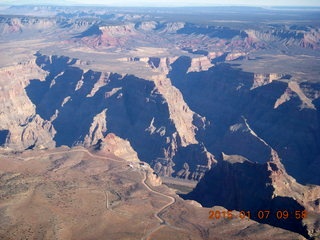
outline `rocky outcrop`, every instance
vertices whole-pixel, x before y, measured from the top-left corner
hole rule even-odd
[[[239,51],[236,51],[228,53],[226,57],[226,61],[231,61],[236,60],[240,58],[242,58],[248,55],[246,54],[248,53]]]
[[[24,88],[29,84],[30,79],[44,79],[47,73],[41,69],[36,65],[35,60],[31,60],[31,61],[10,67],[0,68],[0,100],[2,107],[0,115],[1,130],[6,130],[8,132],[4,146],[18,150],[36,147],[54,147],[56,143],[52,140],[55,134],[55,130],[51,123],[41,118],[36,112],[36,108],[29,99]]]
[[[90,34],[86,34],[82,36],[78,37],[80,38],[82,43],[88,46],[93,48],[104,47],[110,48],[111,47],[124,47],[131,39],[133,37],[138,34],[135,29],[134,24],[126,24],[128,25],[103,26],[99,26],[97,30],[98,31],[90,31]]]
[[[179,150],[173,160],[180,170],[176,174],[179,178],[194,180],[201,180],[205,173],[209,170],[217,163],[215,156],[208,152],[206,148],[202,145],[191,145],[186,147]]]
[[[177,177],[185,179],[194,180],[199,181],[205,174],[216,162],[214,155],[207,151],[203,145],[197,144],[191,144],[185,147],[181,147],[177,133],[173,134],[173,140],[169,148],[164,152],[164,157],[160,157],[153,160],[152,164],[155,172],[161,176],[172,177]]]
[[[175,164],[171,159],[163,158],[157,158],[153,166],[154,171],[161,176],[165,176],[166,177],[170,176],[174,176],[174,172],[175,172],[173,168],[174,168]]]
[[[170,116],[176,128],[181,140],[181,146],[186,146],[190,144],[194,144],[198,143],[195,137],[196,133],[197,127],[193,125],[193,121],[195,113],[191,111],[187,104],[186,104],[180,91],[173,86],[172,85],[170,79],[160,75],[161,76],[154,77],[153,80],[159,92],[163,95],[167,102],[169,110]]]
[[[179,90],[172,85],[170,80],[166,76],[169,72],[171,68],[170,64],[174,62],[177,58],[156,58],[153,57],[149,58],[130,58],[126,60],[130,62],[135,61],[144,62],[153,69],[158,70],[152,78],[152,80],[155,84],[158,92],[165,98],[169,108],[170,116],[176,128],[178,133],[181,140],[181,144],[183,147],[190,144],[194,144],[198,143],[195,138],[196,132],[199,127],[203,127],[205,124],[204,120],[201,120],[202,118],[192,111],[185,102]],[[147,129],[153,134],[156,129],[153,127],[154,118]],[[201,121],[197,123],[198,126],[194,126],[194,121],[195,117]],[[193,61],[200,61],[201,57]],[[208,60],[211,67],[211,64],[207,57],[203,57]],[[198,71],[201,69],[198,68],[194,71]],[[191,66],[189,69],[193,68]]]
[[[274,105],[274,109],[278,108],[281,105],[291,100],[292,98],[292,97],[296,96],[292,90],[288,86],[284,92],[276,101]]]
[[[191,66],[189,67],[188,72],[193,72],[206,71],[211,67],[214,65],[211,63],[211,59],[209,57],[203,56],[205,57],[193,58],[192,58],[191,62]]]
[[[89,133],[85,136],[83,145],[87,147],[97,144],[99,140],[103,139],[107,131],[107,122],[106,115],[107,109],[104,109],[101,113],[97,114],[93,119],[93,121],[90,127],[89,132]]]
[[[316,108],[314,104],[312,103],[312,99],[308,98],[305,94],[300,87],[300,86],[297,82],[293,81],[290,81],[288,84],[288,88],[292,90],[298,96],[301,101],[300,109],[301,108],[309,108],[315,110],[316,110]]]
[[[207,56],[211,59],[214,59],[219,57],[223,55],[225,53],[222,51],[212,51],[210,52],[209,52]]]
[[[178,30],[177,33],[182,34],[183,34],[204,35],[211,38],[229,39],[231,39],[237,36],[244,37],[246,36],[246,33],[227,27],[223,26],[221,26],[199,25],[190,23],[188,23],[184,25],[184,27]]]
[[[305,48],[318,49],[319,49],[320,29],[318,28],[313,28],[315,29],[310,29],[310,31],[305,32],[303,38],[300,42],[299,45]]]
[[[122,139],[114,134],[113,133],[109,133],[106,137],[102,138],[102,136],[96,144],[96,148],[102,152],[111,153],[120,158],[132,162],[140,162],[137,153],[132,147],[129,141],[127,140]]]
[[[281,79],[285,74],[274,73],[264,74],[257,73],[255,74],[254,75],[253,84],[251,88],[251,89],[255,89],[255,88],[263,86],[267,84],[270,84],[272,81]]]
[[[141,62],[145,63],[146,67],[148,67],[154,70],[158,73],[167,74],[171,69],[170,65],[179,57],[165,57],[161,58],[157,57],[129,57],[127,58],[123,58],[119,59],[120,61],[129,62]]]
[[[289,81],[288,84],[288,86],[284,93],[280,96],[275,103],[274,107],[275,109],[279,107],[281,105],[289,101],[293,98],[295,97],[300,99],[301,102],[300,109],[307,108],[311,109],[316,110],[316,108],[312,101],[314,99],[307,97],[303,90],[301,88],[299,84],[295,81]]]
[[[141,162],[136,151],[132,147],[129,141],[121,138],[110,132],[107,136],[94,145],[94,149],[99,152],[99,154],[103,153],[104,154],[111,154],[121,159],[123,159],[129,162],[129,167],[135,169],[143,169],[146,173],[146,181],[153,186],[158,186],[162,185],[162,181],[158,174],[156,174],[149,164],[145,163],[146,162]]]
[[[108,26],[103,26],[99,28],[103,35],[104,34],[109,34],[114,36],[118,36],[130,34],[134,34],[135,29],[133,24],[129,23],[131,24],[122,25]]]
[[[179,30],[183,28],[185,25],[185,23],[183,22],[169,22],[165,24],[161,30],[161,33],[175,33]]]
[[[160,186],[162,185],[162,181],[160,177],[154,172],[150,166],[148,166],[147,177],[147,181],[153,186]]]
[[[138,23],[137,23],[135,27],[137,27],[135,28],[141,30],[146,31],[152,31],[156,29],[157,28],[159,23],[155,21],[146,21]]]

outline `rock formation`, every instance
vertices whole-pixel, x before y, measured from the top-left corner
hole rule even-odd
[[[104,109],[101,113],[97,114],[93,119],[93,121],[90,127],[89,132],[85,137],[84,140],[84,146],[89,147],[98,143],[98,141],[104,139],[104,135],[106,134],[107,130],[107,124],[106,115],[107,109]]]
[[[83,145],[89,147],[101,141],[110,133],[114,133],[121,138],[129,140],[132,146],[138,153],[140,159],[153,164],[157,173],[166,176],[174,175],[183,168],[184,163],[190,164],[190,173],[187,178],[199,180],[210,167],[214,158],[207,150],[203,150],[197,147],[193,147],[191,158],[188,152],[181,149],[198,144],[195,136],[199,128],[204,128],[206,123],[205,119],[189,109],[180,92],[173,86],[168,78],[162,73],[158,74],[152,81],[140,79],[130,75],[126,76],[108,72],[103,73],[89,70],[82,70],[75,59],[70,59],[63,57],[38,55],[37,64],[50,73],[43,82],[32,81],[26,88],[30,98],[35,104],[39,113],[43,118],[52,123],[57,132],[54,138],[58,145]],[[198,153],[201,158],[197,157]],[[80,123],[77,119],[81,119]]]
[[[150,166],[148,166],[147,181],[153,186],[161,186],[162,182],[161,178],[158,176],[159,175],[155,173]]]
[[[134,24],[130,24],[114,26],[99,26],[96,30],[92,29],[88,30],[83,34],[79,36],[80,42],[90,47],[96,48],[100,48],[102,47],[106,48],[115,47],[124,47],[130,40],[138,37],[138,32],[136,32]]]
[[[320,153],[317,146],[320,130],[318,122],[318,109],[313,96],[307,97],[308,90],[301,88],[299,84],[290,79],[285,75],[257,75],[234,68],[227,64],[219,64],[205,72],[186,73],[191,61],[189,57],[180,57],[171,65],[172,69],[168,75],[173,85],[181,91],[185,101],[192,110],[202,116],[206,117],[207,122],[205,130],[200,128],[197,134],[197,140],[204,143],[209,152],[217,156],[222,152],[229,154],[242,155],[252,161],[266,162],[270,156],[269,152],[269,145],[278,152],[288,172],[300,182],[318,183],[319,179],[313,170],[312,174],[300,171],[301,167],[309,168],[313,162],[316,162]],[[250,127],[256,134],[252,135],[242,120],[244,116]],[[305,123],[309,123],[312,128],[307,127]],[[280,80],[272,80],[277,77]],[[260,85],[260,87],[251,88]]]
[[[213,65],[210,60],[212,60],[211,59],[205,56],[204,57],[194,58],[192,58],[191,63],[191,65],[189,69],[188,68],[188,72],[192,72],[207,71],[210,67],[214,66]]]
[[[263,222],[279,227],[283,227],[301,234],[307,237],[317,236],[317,232],[320,230],[318,225],[320,209],[318,204],[320,197],[320,190],[319,186],[304,186],[298,183],[291,177],[287,174],[276,153],[272,151],[272,159],[264,164],[260,164],[251,162],[241,156],[233,156],[223,155],[223,160],[211,169],[186,198],[193,199],[199,202],[204,206],[209,207],[217,205],[223,206],[229,210],[250,211],[252,219]],[[270,210],[270,216],[267,218],[259,217],[258,213],[265,210]],[[288,219],[284,220],[277,211],[288,211],[289,215]],[[298,217],[304,210],[306,214],[303,218]]]
[[[97,149],[98,149],[103,152],[110,153],[111,153],[120,158],[128,161],[135,162],[140,162],[140,161],[137,154],[131,146],[129,141],[122,139],[115,135],[115,134],[110,133],[104,138],[100,138],[98,142],[96,144]]]
[[[0,69],[0,82],[1,89],[0,100],[2,107],[0,115],[1,129],[8,131],[6,138],[5,145],[10,148],[17,150],[22,150],[27,148],[31,148],[35,146],[50,147],[54,147],[55,145],[53,138],[56,132],[50,121],[46,121],[37,114],[35,105],[29,99],[24,88],[28,85],[30,80],[35,78],[44,79],[46,73],[35,64],[35,60],[28,61],[29,62],[10,67],[5,67]]]
[[[270,74],[254,74],[254,78],[252,88],[251,86],[251,90],[258,87],[268,84],[270,84],[272,81],[281,79],[281,78],[286,75],[283,74],[272,73]]]
[[[273,42],[279,42],[285,45],[290,46],[300,46],[305,48],[318,49],[319,47],[319,41],[315,39],[319,39],[319,28],[317,27],[313,28],[309,27],[303,29],[299,29],[299,27],[295,26],[289,26],[284,25],[280,26],[273,26],[269,29],[265,30],[257,30],[249,29],[245,31],[248,35],[246,40],[247,42],[256,46],[263,46],[262,44],[264,43],[264,47],[268,45]]]

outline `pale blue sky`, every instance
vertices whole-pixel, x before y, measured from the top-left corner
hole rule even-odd
[[[10,4],[55,4],[59,5],[86,4],[97,4],[113,6],[213,6],[218,5],[249,6],[320,6],[320,0],[223,0],[225,1],[219,0],[57,0],[53,1],[45,0],[0,0],[0,5],[1,3]]]

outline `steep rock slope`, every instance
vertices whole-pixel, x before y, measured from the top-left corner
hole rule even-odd
[[[216,155],[222,153],[242,155],[251,160],[262,163],[267,161],[270,157],[269,151],[270,147],[276,150],[280,156],[289,174],[303,182],[319,184],[320,180],[317,172],[300,171],[301,167],[311,170],[309,167],[318,161],[320,154],[320,141],[319,108],[317,108],[317,102],[319,98],[315,91],[308,88],[312,94],[298,84],[281,75],[270,77],[264,80],[253,73],[245,72],[229,64],[219,63],[207,71],[187,73],[191,62],[190,57],[180,57],[171,65],[172,69],[168,76],[172,82],[181,92],[190,109],[205,117],[210,124],[204,129],[199,129],[197,136],[198,141],[203,142],[210,152]]]
[[[299,184],[292,177],[287,174],[276,153],[271,151],[273,158],[269,161],[263,164],[253,163],[242,157],[233,155],[231,156],[223,155],[224,160],[220,162],[208,172],[195,188],[186,198],[194,199],[200,202],[204,206],[209,207],[219,205],[231,210],[235,209],[241,211],[250,211],[251,217],[255,220],[300,233],[306,237],[317,237],[319,232],[320,208],[319,209],[320,191],[319,186],[304,186]],[[268,217],[260,214],[266,210],[270,212]],[[288,216],[283,216],[284,211],[287,211]]]
[[[114,134],[110,133],[106,136],[106,137],[96,143],[98,144],[95,145],[95,149],[100,151],[103,153],[112,153],[116,156],[123,159],[127,159],[129,161],[136,162],[140,162],[140,161],[137,154],[131,146],[129,141],[120,138]]]
[[[45,120],[38,115],[34,106],[28,97],[24,88],[29,84],[29,79],[36,78],[42,79],[47,75],[44,71],[36,65],[34,59],[29,62],[10,67],[0,68],[0,100],[2,108],[0,114],[0,129],[2,133],[2,138],[1,145],[5,145],[10,148],[17,150],[22,150],[27,148],[31,148],[37,145],[39,147],[54,147],[55,145],[53,138],[55,134],[55,130],[50,121]]]
[[[161,78],[150,81],[139,78],[132,75],[123,75],[107,72],[97,72],[90,70],[84,70],[74,65],[78,60],[65,57],[37,55],[36,63],[49,73],[45,81],[31,80],[26,89],[31,101],[35,104],[37,113],[52,124],[56,130],[54,139],[58,145],[82,145],[89,146],[94,145],[105,138],[108,133],[113,133],[124,139],[128,139],[132,146],[138,153],[140,159],[152,164],[152,166],[156,166],[157,172],[167,176],[174,176],[188,164],[191,174],[186,177],[199,180],[215,161],[214,156],[202,148],[196,146],[198,143],[195,137],[197,128],[194,124],[195,119],[200,128],[204,123],[200,116],[191,111],[185,103],[179,91],[171,85],[169,81]],[[190,149],[194,154],[190,155],[184,148]]]

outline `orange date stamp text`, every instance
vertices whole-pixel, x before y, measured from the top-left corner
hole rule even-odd
[[[293,219],[301,220],[307,218],[308,214],[306,210],[296,210],[292,211],[286,210],[279,210],[275,211],[265,210],[260,210],[255,212],[249,211],[244,211],[222,210],[211,210],[210,209],[208,218],[211,219],[246,219],[248,220],[253,218],[254,219],[262,219],[260,220],[271,218],[269,217],[274,217],[279,220],[285,220],[290,218]]]

